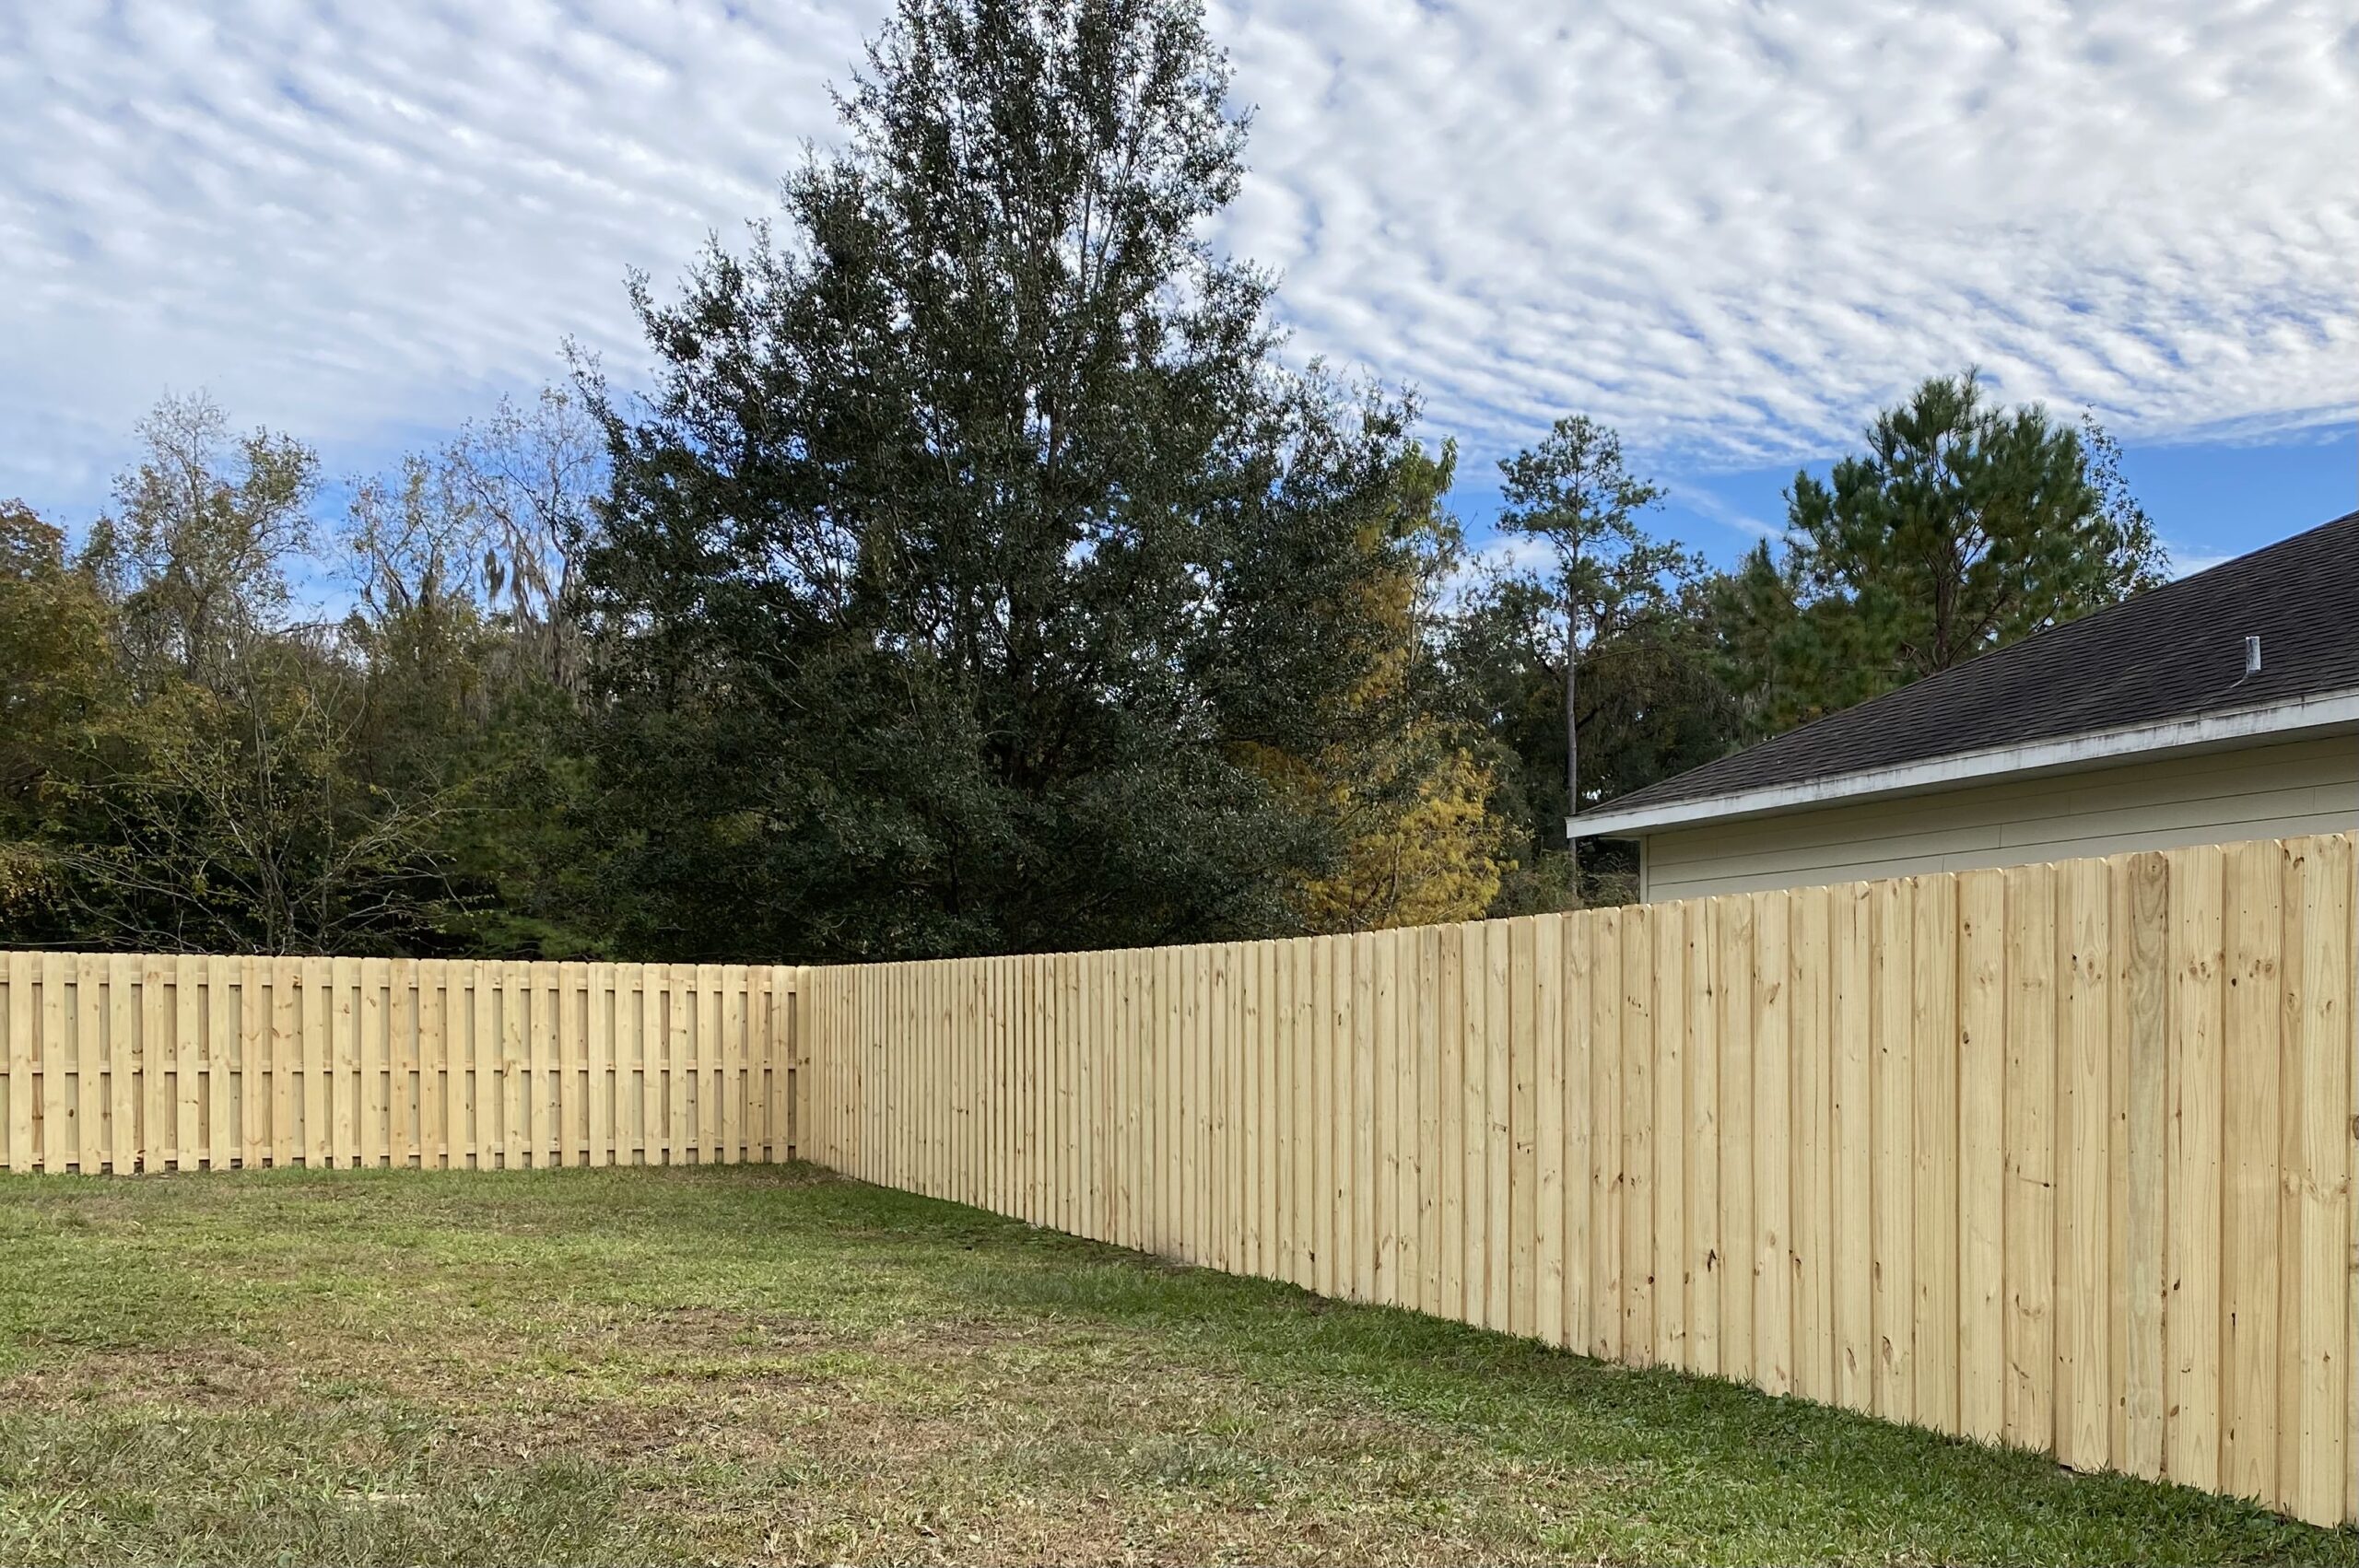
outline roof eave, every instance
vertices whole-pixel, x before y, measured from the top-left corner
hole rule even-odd
[[[2224,747],[2252,740],[2289,741],[2359,727],[2359,685],[2256,706],[2013,745],[1943,755],[1890,766],[1617,810],[1610,805],[1567,821],[1568,835],[1579,838],[1633,837],[1703,822],[1727,822],[1843,803],[1926,792],[2009,778],[2068,772],[2132,758],[2144,759]]]

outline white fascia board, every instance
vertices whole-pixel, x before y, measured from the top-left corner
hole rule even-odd
[[[2283,742],[2359,727],[2359,687],[2262,706],[2221,711],[2162,723],[2091,731],[2041,742],[1949,755],[1885,767],[1615,811],[1611,805],[1567,821],[1567,833],[1577,837],[1625,837],[1704,822],[1738,820],[1837,803],[1924,792],[2019,777],[2066,772],[2116,762],[2218,749],[2255,740]]]

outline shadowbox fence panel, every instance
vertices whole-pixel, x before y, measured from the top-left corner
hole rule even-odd
[[[802,970],[791,967],[18,953],[0,954],[0,1165],[10,1171],[128,1172],[276,1165],[470,1168],[780,1161],[794,1155],[798,1086],[792,1002]]]
[[[2319,1523],[2359,1517],[2359,1404],[2348,1364],[2359,1336],[2359,1205],[2353,1205],[2353,840],[2338,835],[1355,936],[1137,951],[885,965],[807,972],[814,1100],[804,1153],[849,1174],[1192,1262],[1450,1317],[1630,1363],[1673,1366],[2098,1467],[2251,1497]]]

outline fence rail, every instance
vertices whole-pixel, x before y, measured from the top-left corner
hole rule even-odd
[[[1672,1365],[2100,1467],[2253,1497],[2315,1522],[2359,1517],[2359,1403],[2348,1363],[2359,1339],[2359,1205],[2353,1204],[2353,845],[2341,835],[1348,937],[814,970],[807,1002],[816,1083],[809,1155],[857,1176],[1339,1297],[1394,1304],[1634,1363]]]
[[[474,1167],[737,1162],[793,1157],[800,1085],[792,1002],[803,970],[788,967],[16,953],[1,957],[0,1166],[12,1171],[126,1172],[272,1165]]]

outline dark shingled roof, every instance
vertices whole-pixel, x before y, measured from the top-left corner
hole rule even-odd
[[[1591,809],[1614,813],[1809,781],[1946,756],[2280,702],[2359,685],[2359,511],[2149,591]],[[2262,638],[2263,669],[2246,679],[2244,638]]]

